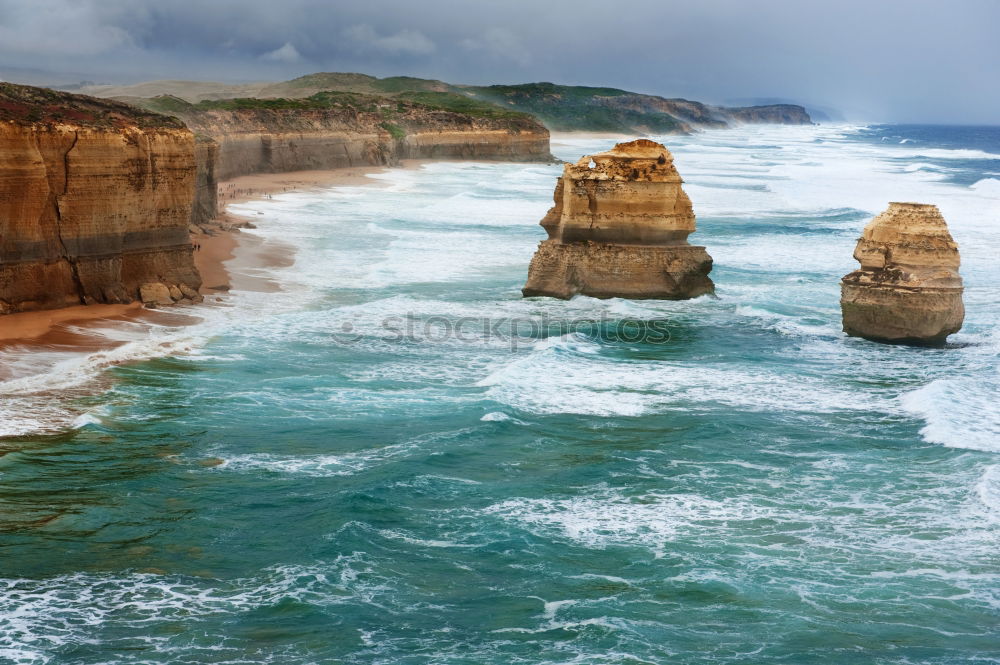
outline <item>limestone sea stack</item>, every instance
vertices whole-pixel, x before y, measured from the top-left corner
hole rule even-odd
[[[611,151],[583,157],[575,164],[567,164],[555,187],[554,204],[541,222],[548,234],[531,261],[527,283],[522,290],[524,297],[549,296],[566,299],[579,294],[600,298],[661,299],[687,299],[714,292],[714,284],[708,277],[713,262],[704,247],[688,245],[687,236],[695,230],[695,215],[669,151],[662,145],[646,138],[616,145]]]
[[[866,226],[853,254],[861,264],[861,268],[843,277],[841,302],[844,331],[849,335],[882,342],[921,345],[940,345],[951,334],[960,330],[964,319],[963,286],[958,270],[960,265],[959,251],[938,208],[933,205],[914,203],[890,203],[889,208],[875,218]]]

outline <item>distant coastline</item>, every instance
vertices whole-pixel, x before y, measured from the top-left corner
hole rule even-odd
[[[380,78],[360,73],[319,72],[287,81],[239,84],[199,81],[162,80],[126,85],[92,85],[72,86],[73,92],[120,100],[164,112],[191,105],[200,110],[249,106],[252,100],[271,100],[273,105],[306,105],[329,94],[353,97],[355,103],[363,99],[379,99],[396,103],[418,103],[442,110],[494,117],[515,114],[530,115],[551,131],[577,131],[664,135],[689,133],[703,129],[753,124],[813,124],[814,120],[803,105],[769,99],[738,106],[721,106],[680,98],[672,98],[608,87],[565,85],[547,82],[477,86],[404,76]]]
[[[94,222],[71,222],[69,229],[96,229],[94,237],[70,239],[68,247],[93,248],[94,256],[32,256],[38,244],[30,219],[11,219],[6,255],[0,263],[13,287],[0,294],[0,311],[7,311],[0,340],[38,339],[63,324],[118,317],[141,318],[139,286],[148,282],[160,283],[161,294],[170,289],[174,303],[214,295],[231,286],[224,264],[241,250],[224,207],[243,198],[295,188],[340,185],[362,174],[415,159],[550,161],[548,124],[558,134],[623,140],[647,133],[674,134],[747,122],[812,123],[803,108],[792,105],[727,108],[606,88],[529,84],[510,86],[458,86],[432,80],[397,77],[383,79],[357,74],[319,73],[256,88],[209,83],[154,82],[121,88],[95,85],[81,90],[114,98],[104,99],[3,83],[12,128],[39,143],[54,126],[65,136],[74,165],[98,158],[97,150],[71,141],[80,129],[97,128],[106,143],[131,123],[153,140],[169,131],[176,146],[159,148],[161,164],[169,155],[175,175],[169,186],[150,172],[116,173],[133,167],[125,155],[111,155],[104,182],[83,181],[88,168],[65,168],[65,191],[56,201],[92,187],[121,193],[104,212],[74,208],[94,217]],[[113,228],[101,228],[100,215],[126,216],[133,236],[146,238],[142,270],[129,269],[130,281],[124,284],[108,266],[129,256]],[[149,191],[142,199],[169,201],[170,220],[161,219],[155,233],[146,229],[149,217],[139,214],[122,181],[142,182]],[[14,175],[0,185],[19,198],[49,197],[34,176]],[[79,262],[102,266],[100,280],[80,281]],[[186,235],[182,219],[186,187],[195,186]],[[60,279],[28,277],[29,272],[63,270]],[[49,216],[57,217],[63,204],[50,202]],[[45,169],[59,171],[59,163],[46,163]],[[66,111],[49,113],[57,104]],[[252,93],[262,97],[235,97]]]

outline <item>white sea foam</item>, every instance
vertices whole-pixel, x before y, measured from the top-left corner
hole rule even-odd
[[[969,186],[969,189],[982,196],[1000,200],[1000,179],[994,178],[985,178],[978,181]]]
[[[975,489],[977,497],[981,503],[990,519],[995,522],[1000,523],[1000,464],[989,466],[976,484]]]
[[[913,173],[919,171],[936,171],[934,172],[945,170],[945,168],[940,166],[924,162],[916,162],[905,166],[902,170],[908,173]]]
[[[72,423],[72,427],[75,429],[83,428],[89,425],[98,425],[102,423],[101,419],[93,413],[88,412],[80,415],[75,418]]]
[[[921,431],[925,440],[951,447],[996,452],[1000,452],[1000,382],[995,377],[991,380],[969,377],[948,379],[936,379],[923,387],[905,394],[900,398],[903,408],[924,420],[926,424]]]
[[[64,403],[72,392],[86,392],[101,388],[100,380],[107,369],[124,364],[165,356],[190,353],[205,341],[194,329],[168,332],[151,328],[144,339],[125,342],[114,348],[95,352],[66,352],[36,355],[31,349],[3,351],[3,356],[12,357],[12,366],[17,369],[16,375],[0,382],[0,436],[15,436],[81,426],[77,420],[83,415]],[[33,362],[26,362],[25,355]]]
[[[857,394],[847,387],[840,387],[837,381],[814,376],[781,374],[751,367],[715,366],[705,363],[625,361],[600,355],[598,345],[576,334],[540,343],[528,354],[499,367],[477,384],[488,388],[487,397],[517,409],[538,414],[570,413],[603,416],[635,416],[672,410],[693,411],[723,407],[760,411],[773,411],[826,413],[857,409]],[[868,399],[867,408],[892,411],[892,398],[872,394]]]
[[[0,646],[0,656],[13,663],[32,665],[64,662],[56,653],[59,648],[71,644],[97,644],[95,633],[109,624],[146,630],[152,624],[223,616],[269,606],[283,599],[292,599],[319,605],[333,605],[370,597],[388,587],[388,581],[377,577],[360,554],[339,557],[330,563],[307,566],[278,566],[264,570],[256,577],[230,580],[201,579],[182,576],[133,573],[120,576],[79,573],[40,580],[0,578],[0,636],[16,640],[17,647]],[[166,635],[156,637],[148,635],[147,642],[164,647],[170,638]],[[219,635],[219,643],[210,650],[216,655],[228,649],[222,645],[225,635]]]
[[[913,150],[912,155],[949,160],[1000,160],[1000,154],[986,152],[981,150],[969,149],[940,149],[918,148]]]
[[[321,477],[328,476],[353,475],[370,466],[372,462],[382,458],[378,453],[366,454],[324,455],[301,457],[284,457],[277,455],[263,453],[259,454],[238,455],[227,458],[222,464],[215,468],[220,470],[243,471],[255,471],[260,470],[272,472]]]
[[[485,513],[523,524],[532,529],[538,529],[547,535],[556,535],[592,548],[602,549],[614,546],[640,545],[648,547],[661,557],[665,552],[667,543],[680,534],[689,537],[692,530],[710,530],[715,526],[727,525],[729,529],[734,522],[757,519],[768,515],[768,510],[736,498],[716,500],[692,494],[649,494],[638,497],[628,497],[619,492],[606,489],[593,491],[590,495],[563,499],[538,499],[516,498],[497,503],[485,509]]]
[[[267,453],[238,455],[226,457],[224,463],[213,468],[222,471],[263,471],[277,473],[321,477],[353,475],[374,467],[415,454],[425,454],[428,447],[448,441],[461,440],[472,430],[461,429],[449,432],[438,432],[417,436],[401,443],[372,449],[338,454],[289,456]]]

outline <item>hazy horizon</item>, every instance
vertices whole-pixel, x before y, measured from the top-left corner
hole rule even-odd
[[[1000,2],[965,0],[958,11],[926,0],[874,4],[853,0],[822,8],[781,0],[764,0],[751,6],[732,0],[716,0],[694,5],[641,1],[630,4],[627,12],[607,2],[585,6],[560,0],[543,4],[520,1],[475,6],[450,0],[429,0],[418,7],[395,0],[374,0],[358,7],[314,0],[289,0],[279,7],[259,0],[219,0],[215,2],[128,0],[40,0],[30,3],[0,0],[0,79],[44,85],[70,84],[83,80],[116,84],[162,79],[238,82],[283,80],[318,71],[357,72],[379,76],[407,75],[467,84],[538,82],[615,87],[645,93],[722,104],[777,100],[838,112],[852,120],[911,123],[1000,124],[1000,88],[995,85],[1000,43],[990,34],[1000,21]]]

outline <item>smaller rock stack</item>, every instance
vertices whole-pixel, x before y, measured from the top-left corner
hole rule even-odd
[[[960,330],[964,319],[963,286],[959,273],[960,259],[958,247],[949,232],[944,219],[936,206],[916,203],[890,203],[889,208],[866,225],[853,255],[861,264],[861,268],[843,277],[841,302],[844,330],[847,334],[881,342],[920,345],[940,345],[951,334]]]
[[[566,299],[578,294],[601,298],[619,297],[637,299],[686,299],[714,292],[714,284],[708,277],[713,262],[704,247],[688,245],[687,236],[695,230],[695,218],[690,200],[681,188],[682,180],[673,164],[672,156],[664,146],[645,138],[616,145],[611,151],[583,157],[575,164],[565,164],[564,174],[557,182],[554,195],[555,204],[540,223],[548,233],[531,261],[527,283],[522,290],[523,296],[550,296]]]

